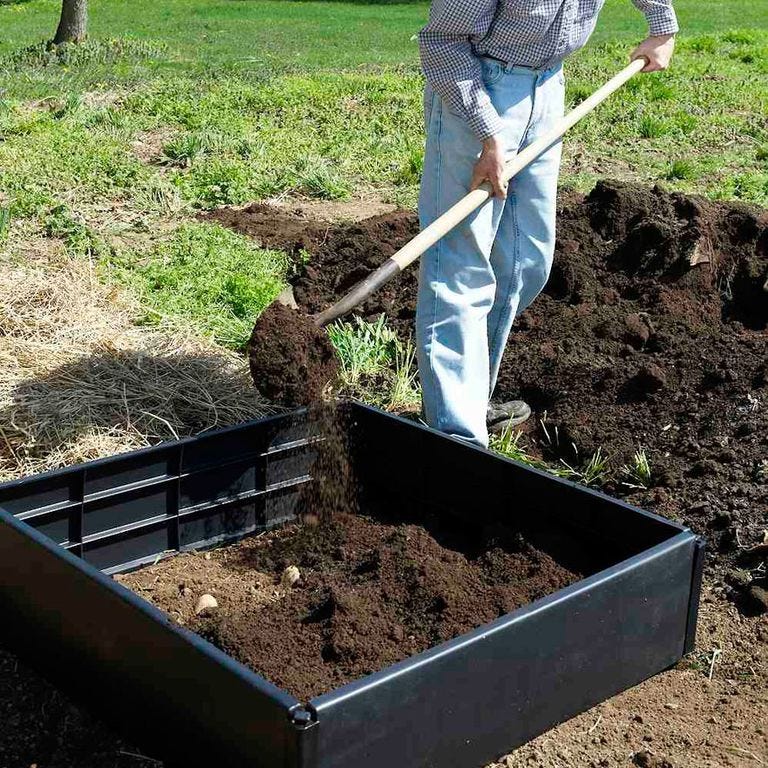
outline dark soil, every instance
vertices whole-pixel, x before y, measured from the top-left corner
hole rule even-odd
[[[463,633],[576,581],[579,577],[513,533],[474,542],[470,533],[453,530],[442,523],[427,527],[392,519],[383,522],[359,515],[337,514],[332,521],[318,526],[297,526],[215,551],[194,572],[194,589],[215,592],[221,603],[216,611],[186,620],[196,595],[184,594],[190,583],[189,575],[179,575],[185,559],[173,559],[120,578],[122,582],[169,613],[266,678],[304,700],[382,668]],[[280,587],[281,573],[290,564],[299,567],[302,579],[293,587]]]
[[[260,316],[252,332],[248,347],[250,371],[256,387],[268,399],[289,408],[305,405],[320,400],[323,390],[335,377],[338,367],[336,356],[327,334],[315,325],[307,315],[278,303],[274,302]]]
[[[743,561],[742,548],[759,542],[768,523],[768,296],[768,230],[766,212],[744,206],[721,203],[626,183],[601,183],[587,196],[566,192],[561,195],[555,263],[547,290],[517,322],[502,369],[496,394],[499,399],[526,397],[537,413],[527,426],[534,451],[555,462],[584,463],[599,446],[610,456],[612,470],[606,491],[686,523],[709,538],[715,557],[709,560],[727,591],[734,590],[754,607],[754,595],[743,584],[765,588],[757,563]],[[332,304],[418,231],[415,214],[403,212],[374,217],[359,223],[333,226],[257,204],[244,210],[215,212],[215,218],[268,246],[308,251],[312,258],[293,283],[300,308],[311,314]],[[369,320],[385,312],[391,325],[404,335],[412,333],[418,270],[411,268],[362,305],[358,313]],[[646,450],[652,467],[652,487],[646,490],[630,488],[621,470],[640,446]]]

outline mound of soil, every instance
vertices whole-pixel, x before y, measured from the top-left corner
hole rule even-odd
[[[768,231],[766,212],[745,206],[722,203],[627,183],[604,182],[586,196],[567,192],[560,196],[555,263],[546,291],[517,321],[500,374],[496,396],[503,400],[524,396],[538,413],[527,426],[535,448],[549,460],[584,463],[599,446],[610,457],[613,470],[605,490],[684,522],[708,537],[717,556],[714,565],[727,591],[745,582],[739,549],[761,541],[768,507]],[[311,258],[294,282],[295,297],[304,311],[314,314],[333,303],[418,231],[416,216],[408,211],[378,216],[353,224],[330,225],[257,204],[244,210],[215,212],[215,218],[269,246],[309,252]],[[412,333],[418,272],[411,268],[362,305],[358,314],[371,321],[384,311],[390,324],[405,336]],[[639,447],[646,450],[652,469],[652,488],[639,490],[622,470]]]
[[[334,350],[326,333],[315,325],[307,315],[276,302],[261,314],[254,327],[248,346],[249,364],[252,377],[257,388],[268,399],[289,408],[306,405],[320,400],[324,388],[336,375],[338,363]]]
[[[455,546],[456,535],[446,528],[380,521],[360,515],[335,514],[333,520],[320,526],[298,526],[247,540],[196,558],[193,572],[188,557],[172,559],[118,579],[269,680],[305,700],[450,639],[573,582],[580,578],[516,535],[482,542],[471,551]],[[191,611],[200,590],[215,592],[220,604],[217,610],[196,618]],[[302,579],[292,587],[280,584],[282,572],[289,565],[298,566]],[[445,536],[451,536],[452,544],[444,546]]]

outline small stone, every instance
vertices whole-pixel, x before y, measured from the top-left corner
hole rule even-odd
[[[668,702],[664,704],[664,708],[671,710],[675,710],[679,709],[679,705],[676,703]]]
[[[290,565],[284,569],[281,579],[282,586],[286,588],[291,588],[300,580],[301,576],[300,570],[294,565]]]
[[[200,615],[206,612],[214,610],[218,608],[218,602],[213,595],[206,593],[201,596],[198,601],[195,610],[196,615]]]
[[[204,558],[206,561],[210,561],[211,559],[211,555],[208,551],[204,554]]]
[[[640,768],[673,768],[672,764],[667,759],[656,757],[646,750],[635,753],[632,759],[634,765]]]
[[[635,714],[632,718],[634,722],[636,722],[642,725],[644,721],[641,715],[637,714]]]
[[[655,364],[651,363],[640,368],[635,377],[635,382],[640,389],[645,392],[656,392],[667,386],[667,379],[666,374],[662,368]]]

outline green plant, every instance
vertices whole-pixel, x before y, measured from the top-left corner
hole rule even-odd
[[[667,133],[668,127],[665,122],[654,115],[646,114],[641,117],[639,124],[638,132],[641,137],[651,139],[660,137]]]
[[[590,458],[583,470],[580,473],[582,481],[587,485],[594,485],[603,484],[607,478],[608,458],[602,454],[602,448],[598,448]]]
[[[671,180],[678,179],[682,180],[694,178],[696,175],[696,170],[694,165],[689,159],[676,159],[670,163],[669,167],[666,173],[666,178]]]
[[[642,488],[646,489],[650,487],[652,478],[652,473],[649,459],[648,458],[645,449],[640,448],[634,454],[631,465],[622,467],[623,472],[628,476],[629,482],[624,483],[631,488]]]
[[[565,469],[564,476],[577,482],[587,485],[601,485],[605,483],[608,478],[609,458],[603,454],[602,447],[598,447],[583,467],[579,469],[575,468],[569,464],[563,459],[559,460]]]
[[[573,479],[576,475],[572,469],[564,465],[551,465],[529,453],[522,444],[524,436],[522,432],[509,425],[501,433],[490,435],[489,448],[507,457],[532,467],[566,479]]]
[[[69,251],[77,255],[91,255],[101,252],[105,246],[99,237],[81,218],[76,215],[64,204],[58,204],[51,208],[44,217],[43,222],[46,236],[59,238],[64,241],[65,245]]]
[[[212,131],[203,130],[195,132],[188,132],[178,136],[165,143],[163,147],[163,155],[169,164],[185,167],[189,167],[197,159],[206,155],[214,154],[224,146],[225,142],[221,135]]]
[[[0,242],[7,239],[10,227],[11,215],[9,206],[0,206]]]
[[[171,321],[189,323],[201,331],[212,334],[217,341],[230,347],[243,348],[255,320],[283,288],[290,261],[286,253],[258,248],[246,238],[215,224],[196,222],[181,225],[147,251],[138,250],[112,254],[101,263],[108,277],[133,287],[139,294],[147,310],[145,322]]]
[[[404,410],[419,405],[420,399],[415,361],[415,349],[410,341],[403,343],[394,331],[387,327],[384,315],[371,324],[357,317],[351,322],[337,321],[328,327],[328,335],[339,357],[341,368],[339,377],[342,394],[391,410]]]

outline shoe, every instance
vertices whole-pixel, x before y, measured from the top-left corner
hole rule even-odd
[[[488,408],[486,417],[489,434],[499,434],[509,427],[515,426],[524,422],[531,416],[531,409],[529,405],[521,400],[515,400],[502,403],[491,403]]]

